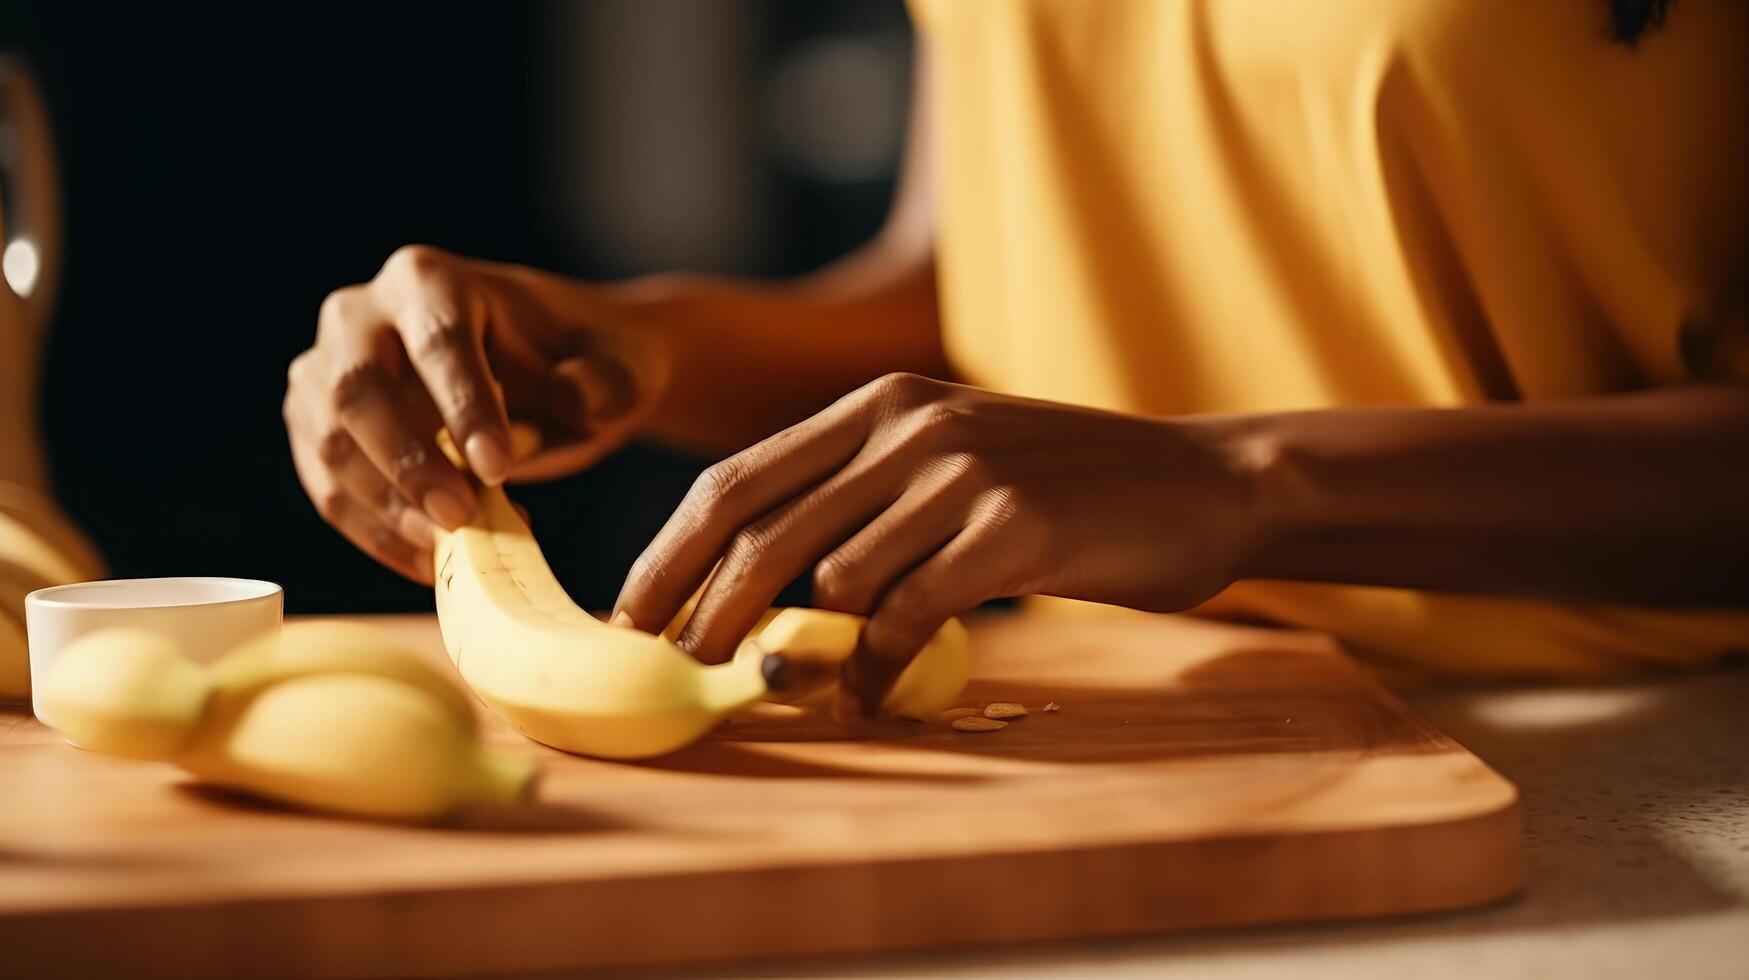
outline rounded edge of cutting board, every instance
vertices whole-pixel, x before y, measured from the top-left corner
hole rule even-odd
[[[1437,822],[1286,835],[1247,835],[1051,851],[994,852],[967,857],[827,863],[648,877],[363,893],[312,900],[272,899],[0,918],[0,939],[10,967],[50,976],[125,968],[139,975],[373,975],[381,973],[435,975],[661,965],[1067,939],[1435,913],[1485,905],[1509,898],[1522,889],[1521,805],[1515,793],[1503,806]],[[650,929],[656,915],[683,928]]]

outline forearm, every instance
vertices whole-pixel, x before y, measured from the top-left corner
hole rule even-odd
[[[1718,385],[1553,403],[1450,409],[1371,409],[1312,412],[1230,419],[1238,458],[1254,475],[1259,529],[1244,576],[1630,603],[1749,604],[1749,388]]]

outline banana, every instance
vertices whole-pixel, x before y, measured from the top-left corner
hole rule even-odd
[[[107,754],[172,761],[204,780],[299,806],[382,818],[415,819],[437,817],[467,802],[509,803],[526,792],[535,775],[533,761],[492,752],[480,746],[472,703],[453,684],[367,626],[319,621],[288,625],[281,635],[246,643],[207,669],[193,662],[161,635],[139,630],[104,630],[81,638],[62,652],[43,679],[44,715],[75,745]]]
[[[78,747],[105,754],[153,760],[173,760],[190,740],[204,714],[214,686],[206,672],[165,635],[141,629],[115,628],[92,632],[68,644],[54,661],[39,695],[44,715],[62,735]]]
[[[298,677],[330,673],[367,673],[394,679],[426,691],[444,705],[467,732],[476,731],[477,722],[472,699],[436,669],[388,643],[378,630],[357,624],[326,620],[310,620],[285,624],[277,635],[268,635],[243,644],[214,663],[210,669],[219,697],[229,700],[247,700],[270,684]]]
[[[767,691],[757,658],[739,658],[723,665],[703,666],[665,638],[603,623],[575,605],[553,576],[529,530],[499,488],[482,490],[476,519],[452,533],[439,532],[435,552],[437,613],[446,649],[464,679],[487,705],[529,738],[566,751],[615,759],[643,758],[673,751],[700,737],[726,715],[759,699]]]
[[[642,758],[671,752],[699,738],[729,714],[769,694],[764,672],[781,664],[788,700],[823,689],[836,675],[836,665],[852,652],[863,619],[842,614],[800,609],[776,612],[728,664],[703,667],[665,637],[604,624],[575,605],[554,577],[530,531],[499,488],[485,488],[474,520],[453,532],[439,532],[435,552],[437,612],[446,648],[464,679],[488,706],[529,738],[566,751],[614,759]],[[885,704],[890,712],[923,718],[948,705],[963,687],[968,673],[964,627],[952,620],[904,675]]]
[[[482,488],[475,519],[453,532],[439,530],[434,554],[436,607],[445,647],[464,679],[485,704],[528,737],[561,750],[607,758],[632,759],[665,754],[698,739],[726,716],[762,698],[795,702],[829,693],[839,665],[852,653],[864,619],[839,613],[798,609],[768,611],[729,663],[704,667],[672,642],[699,597],[695,596],[660,636],[606,624],[576,606],[552,573],[528,527],[500,488]],[[945,624],[898,681],[883,706],[893,714],[926,718],[950,704],[964,686],[968,671],[967,639],[956,619]],[[539,433],[517,422],[511,431],[518,459],[539,450]],[[455,465],[466,465],[446,430],[437,442]],[[773,691],[766,678],[781,680],[781,691]]]
[[[814,702],[830,695],[843,661],[852,653],[866,619],[862,617],[823,610],[792,608],[775,611],[737,652],[737,657],[759,654],[781,656],[781,661],[766,663],[765,674],[774,693],[766,699],[790,703]],[[966,630],[957,619],[950,619],[932,638],[900,676],[882,703],[884,712],[902,717],[929,719],[951,706],[966,684],[969,672],[969,641]]]
[[[383,818],[412,820],[439,816],[469,802],[505,804],[519,800],[532,783],[533,761],[483,750],[446,704],[417,686],[369,673],[304,674],[267,686],[230,713],[221,709],[178,761],[188,771],[211,782],[309,808]]]

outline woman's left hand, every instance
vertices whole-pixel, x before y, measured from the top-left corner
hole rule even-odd
[[[902,670],[946,619],[998,597],[1045,594],[1161,611],[1181,610],[1212,596],[1237,576],[1252,544],[1256,491],[1226,422],[1134,417],[1009,396],[911,375],[890,375],[866,386],[809,419],[707,469],[633,568],[616,604],[615,618],[652,633],[663,629],[707,577],[710,582],[677,642],[707,664],[725,661],[786,584],[812,567],[815,605],[870,617],[858,650],[845,667],[845,684],[868,714]]]

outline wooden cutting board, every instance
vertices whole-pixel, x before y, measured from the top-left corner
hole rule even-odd
[[[691,749],[649,764],[616,764],[570,757],[530,744],[494,720],[490,739],[548,760],[541,804],[523,811],[477,812],[441,828],[394,826],[293,813],[196,788],[169,766],[112,759],[71,750],[26,714],[0,720],[0,971],[13,975],[270,974],[437,975],[1028,940],[1453,909],[1512,894],[1521,882],[1516,789],[1418,717],[1321,638],[1134,614],[1089,619],[999,618],[974,627],[979,672],[967,700],[1019,700],[1034,712],[1004,731],[980,735],[909,723],[882,740],[848,740],[826,725],[770,716],[741,721]],[[380,619],[438,659],[435,623],[425,616]]]

